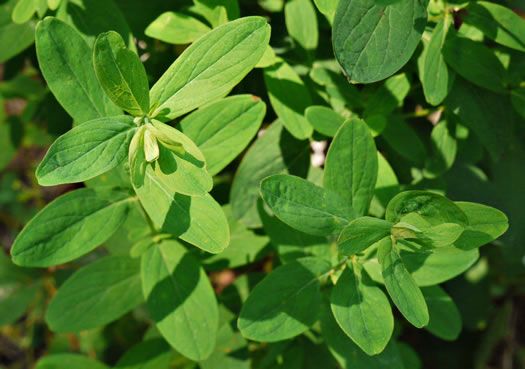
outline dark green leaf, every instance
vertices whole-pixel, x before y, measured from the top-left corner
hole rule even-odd
[[[430,287],[426,287],[421,289],[428,307],[430,319],[429,323],[426,329],[441,339],[452,341],[456,340],[461,331],[462,325],[462,321],[461,316],[452,298],[439,286],[434,286]]]
[[[154,338],[152,339],[145,340],[130,348],[120,359],[114,367],[114,369],[168,369],[173,358],[174,354],[169,345],[162,338]]]

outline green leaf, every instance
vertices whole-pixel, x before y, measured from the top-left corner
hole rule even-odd
[[[330,269],[330,262],[311,257],[300,259],[277,268],[255,287],[242,307],[238,322],[238,326],[242,334],[246,338],[264,342],[275,342],[294,337],[306,331],[316,322],[321,302],[320,280]]]
[[[266,104],[257,97],[252,95],[236,95],[218,101],[194,112],[183,119],[180,124],[180,128],[199,148],[206,159],[207,169],[211,176],[218,173],[243,151],[258,132],[266,112]]]
[[[47,2],[49,9],[54,10],[56,10],[60,4],[61,0],[47,0]]]
[[[132,116],[119,116],[115,117],[96,119],[77,126],[57,139],[49,149],[46,155],[36,170],[36,176],[40,185],[45,186],[51,186],[60,184],[86,181],[106,172],[117,166],[127,157],[130,142],[136,130]]]
[[[455,75],[454,71],[449,69],[446,64],[442,53],[442,49],[450,27],[454,18],[446,13],[444,18],[438,23],[434,29],[429,43],[425,53],[423,64],[423,75],[421,80],[426,101],[435,106],[440,104],[448,94],[452,87],[454,81]]]
[[[17,24],[21,24],[25,23],[30,20],[35,13],[37,9],[38,4],[38,0],[19,0],[14,9],[12,14],[12,18],[13,22]]]
[[[459,74],[466,79],[478,86],[485,88],[494,92],[504,94],[507,90],[505,84],[506,73],[504,67],[493,51],[481,43],[459,36],[448,37],[443,47],[443,55],[447,64]]]
[[[484,35],[500,44],[520,51],[525,52],[525,21],[517,14],[512,10],[501,5],[483,1],[470,2],[461,18],[464,22],[482,31]]]
[[[520,114],[523,119],[525,119],[525,87],[515,89],[511,90],[511,100],[512,104],[516,111]]]
[[[393,316],[389,301],[381,289],[375,285],[361,265],[357,263],[348,263],[346,268],[338,279],[331,295],[331,308],[335,318],[342,330],[364,351],[369,355],[375,355],[381,353],[385,348],[392,335],[394,324]]]
[[[459,238],[463,232],[465,228],[459,224],[453,223],[445,223],[431,227],[423,232],[419,237],[423,242],[423,244],[433,247],[444,247],[452,245]]]
[[[321,313],[321,327],[322,335],[328,347],[342,368],[371,369],[405,369],[402,359],[398,350],[398,347],[393,340],[386,346],[385,350],[378,354],[373,356],[369,356],[352,341],[341,329],[334,318],[329,306],[323,306]]]
[[[430,157],[426,159],[424,173],[427,178],[434,178],[440,176],[452,167],[456,156],[457,148],[457,143],[455,135],[456,125],[448,119],[437,124],[432,130],[431,137],[432,153]]]
[[[191,16],[182,13],[170,12],[163,13],[150,24],[146,27],[145,34],[148,36],[168,43],[177,44],[187,44],[193,42],[211,30],[208,26],[197,19]]]
[[[338,249],[340,253],[351,256],[365,250],[373,244],[390,235],[391,229],[393,223],[380,219],[369,217],[361,217],[354,220],[347,226],[342,231],[337,241],[338,245]]]
[[[287,2],[286,3],[284,9],[285,22],[288,33],[304,50],[311,51],[317,49],[319,35],[316,12],[311,0],[292,0]]]
[[[259,201],[258,208],[265,232],[270,238],[272,245],[277,248],[279,258],[283,264],[289,263],[301,257],[314,256],[327,260],[331,260],[332,250],[326,237],[315,236],[302,232],[296,230],[281,221],[275,216],[270,216],[264,208],[262,201]]]
[[[264,250],[269,242],[269,237],[256,234],[248,229],[241,223],[235,220],[231,213],[231,206],[225,205],[223,210],[228,220],[230,232],[230,245],[221,253],[216,255],[212,255],[202,261],[205,266],[206,270],[218,270],[228,268],[234,268],[252,263],[265,255]]]
[[[261,195],[266,203],[279,219],[297,230],[310,234],[324,236],[339,233],[355,216],[353,208],[345,203],[336,193],[324,189],[304,179],[289,175],[275,175],[264,179],[261,183]]]
[[[449,341],[455,341],[461,332],[462,324],[461,316],[452,298],[439,286],[433,286],[431,287],[426,287],[421,289],[428,307],[430,319],[428,326],[424,327],[430,332],[440,338]]]
[[[265,178],[271,175],[283,173],[288,173],[305,177],[310,163],[309,141],[299,141],[295,139],[285,130],[280,122],[275,122],[268,129],[248,150],[241,161],[233,182],[230,196],[232,205],[232,215],[250,228],[262,227],[262,224],[257,209],[257,201],[260,191],[260,182]]]
[[[378,168],[377,153],[374,141],[366,124],[362,121],[354,119],[344,123],[339,130],[329,148],[326,159],[324,177],[324,188],[336,192],[346,202],[352,205],[357,215],[366,215],[370,205],[377,179]]]
[[[366,120],[374,116],[383,115],[385,116],[391,113],[397,108],[401,107],[405,98],[409,94],[411,84],[405,72],[400,74],[396,75],[389,78],[379,87],[367,102],[363,115]]]
[[[338,0],[314,0],[314,2],[317,8],[327,19],[332,26],[333,22],[337,8]]]
[[[218,309],[214,291],[208,278],[198,262],[177,241],[164,241],[159,245],[152,248],[142,257],[142,281],[144,294],[146,298],[148,310],[164,338],[180,353],[195,361],[206,359],[213,352],[218,326]]]
[[[313,128],[304,116],[305,109],[312,104],[311,95],[299,76],[290,65],[282,61],[270,67],[264,69],[264,78],[271,104],[277,115],[289,132],[295,137],[300,140],[310,137],[313,131]]]
[[[100,362],[83,355],[67,353],[61,353],[55,354],[48,355],[40,359],[36,364],[35,369],[60,369],[64,368],[73,369],[109,369],[106,365]]]
[[[386,220],[396,223],[402,221],[403,217],[409,214],[417,214],[431,225],[438,225],[442,223],[456,223],[465,227],[468,223],[468,219],[464,212],[452,201],[442,196],[432,192],[418,191],[405,191],[394,197],[389,203],[386,210]]]
[[[35,36],[34,34],[35,22],[31,20],[23,24],[17,24],[13,22],[11,17],[14,7],[18,4],[18,0],[9,0],[1,3],[0,6],[0,63],[3,63],[15,56],[32,44]]]
[[[93,47],[96,39],[99,34],[110,31],[115,31],[119,33],[125,42],[127,47],[133,51],[136,51],[135,40],[126,21],[126,19],[114,0],[63,0],[56,14],[57,18],[61,20],[77,30],[91,48]],[[129,11],[125,15],[127,16],[131,15]]]
[[[479,257],[479,253],[477,249],[466,251],[445,247],[417,252],[402,250],[400,252],[403,262],[414,279],[419,286],[429,286],[438,284],[454,278],[470,268]],[[407,241],[397,241],[401,245]]]
[[[391,2],[371,0],[340,0],[335,16],[333,27],[333,44],[335,56],[350,80],[360,83],[369,83],[379,81],[392,75],[408,62],[420,40],[426,24],[427,14],[427,0],[411,0]]]
[[[382,273],[387,290],[393,301],[399,310],[409,322],[418,328],[421,328],[427,325],[429,321],[429,315],[427,306],[424,297],[414,279],[410,274],[404,264],[398,252],[393,246],[391,240],[387,238],[380,242],[378,253],[378,258],[382,268]]]
[[[134,116],[145,115],[149,112],[149,89],[148,80],[144,66],[140,60],[136,53],[127,48],[121,36],[117,32],[111,31],[100,35],[95,42],[93,53],[93,61],[96,74],[101,86],[112,101],[121,108]]]
[[[416,132],[402,117],[395,115],[390,115],[384,131],[382,132],[382,136],[390,147],[401,156],[411,162],[422,166],[427,155],[425,145]]]
[[[480,204],[465,202],[455,202],[459,207],[468,217],[469,223],[459,238],[455,243],[456,247],[463,250],[471,250],[480,247],[493,241],[506,232],[509,226],[508,219],[504,213],[494,208]]]
[[[36,48],[39,64],[43,75],[50,89],[56,98],[68,113],[79,123],[99,118],[118,115],[123,112],[109,99],[100,86],[95,73],[92,60],[88,55],[91,55],[91,50],[79,34],[72,28],[56,18],[48,17],[39,23],[36,29]]]
[[[370,213],[374,215],[374,216],[383,217],[387,204],[399,191],[399,183],[396,175],[391,166],[381,153],[378,152],[378,175],[374,193],[374,197],[371,206]]]
[[[229,242],[229,233],[227,220],[220,206],[209,194],[191,197],[178,193],[173,186],[160,179],[150,164],[146,164],[144,152],[139,144],[141,137],[136,135],[130,146],[130,169],[133,187],[146,211],[156,226],[166,232],[211,253],[219,253],[227,247]],[[173,180],[174,173],[162,177],[166,180]]]
[[[43,209],[29,222],[18,236],[11,250],[13,261],[17,264],[23,266],[47,267],[69,262],[89,252],[105,241],[119,228],[126,218],[131,202],[135,200],[123,192],[107,190],[80,189],[68,193],[58,198],[49,204]]]
[[[257,63],[264,53],[268,44],[270,35],[270,27],[264,18],[258,17],[245,17],[218,27],[195,42],[183,52],[151,89],[150,96],[151,104],[157,107],[152,111],[152,117],[164,120],[171,120],[205,104],[227,95],[235,85],[241,81],[244,77]]]
[[[308,121],[314,128],[318,132],[329,137],[334,137],[341,126],[345,120],[342,116],[331,109],[327,107],[323,106],[311,106],[305,109],[305,116]]]
[[[51,301],[46,312],[46,322],[54,332],[77,332],[102,326],[114,321],[133,309],[143,302],[143,297],[140,285],[140,264],[138,260],[127,257],[109,256],[98,260],[79,269],[60,287],[58,292]]]
[[[511,124],[501,125],[502,121],[512,122],[514,118],[512,113],[513,109],[509,98],[483,89],[477,88],[461,78],[456,78],[454,86],[445,103],[448,108],[460,117],[462,121],[479,139],[490,155],[493,161],[498,161],[505,150],[506,150],[512,139],[513,132]]]
[[[114,367],[114,369],[168,369],[173,358],[174,354],[169,345],[161,338],[153,338],[151,339],[145,340],[133,346],[122,356]]]
[[[212,25],[214,28],[223,23],[216,23],[218,18],[217,14],[219,9],[224,11],[225,21],[230,20],[236,19],[240,17],[240,13],[239,4],[238,0],[194,0],[195,7],[197,8],[197,12],[204,16]]]

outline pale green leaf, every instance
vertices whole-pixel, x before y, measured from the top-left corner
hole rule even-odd
[[[148,309],[162,335],[177,351],[191,359],[196,361],[205,359],[210,356],[214,348],[218,327],[218,309],[215,294],[208,278],[198,262],[177,241],[165,241],[149,250],[142,258],[142,283]]]
[[[130,143],[136,129],[131,116],[119,116],[115,117],[96,119],[77,126],[60,137],[55,142],[49,149],[46,155],[36,170],[36,176],[40,185],[49,186],[66,183],[82,182],[91,179],[112,169],[121,163],[127,156]]]
[[[57,354],[53,354],[45,356],[38,361],[34,369],[61,369],[65,368],[72,369],[110,369],[106,365],[100,362],[85,356],[79,354],[65,353],[61,353]]]
[[[150,24],[148,26],[145,31],[145,34],[150,37],[169,43],[176,44],[187,44],[193,42],[211,30],[208,26],[197,19],[191,16],[182,13],[170,12],[163,13]]]
[[[238,322],[238,326],[243,336],[249,339],[265,342],[275,342],[294,337],[306,331],[316,321],[321,302],[320,278],[330,270],[330,262],[311,257],[306,257],[284,265],[271,272],[266,278],[255,287],[242,307]]]
[[[151,104],[157,107],[152,111],[152,116],[158,119],[169,120],[173,119],[205,104],[227,95],[235,85],[241,81],[244,77],[257,63],[264,53],[268,44],[270,35],[270,27],[262,17],[244,17],[221,26],[208,33],[185,50],[154,85],[151,90],[150,97]]]
[[[14,262],[19,265],[44,267],[57,265],[71,261],[89,252],[105,241],[119,228],[126,218],[130,206],[134,199],[128,197],[128,193],[108,190],[80,189],[61,196],[49,204],[42,210],[29,222],[18,236],[11,250]]]
[[[317,48],[319,35],[316,12],[311,0],[292,0],[286,2],[284,9],[285,22],[288,33],[305,51],[312,51]]]
[[[12,19],[14,23],[19,24],[23,24],[30,20],[35,13],[37,9],[38,3],[39,0],[19,0],[14,9],[12,15]]]
[[[139,305],[143,300],[140,282],[140,264],[138,260],[127,257],[109,256],[87,265],[77,271],[61,285],[57,293],[50,302],[45,317],[50,329],[56,332],[77,332],[105,325],[119,318]]]
[[[308,121],[314,128],[318,132],[329,137],[334,137],[341,126],[345,120],[341,115],[337,113],[333,110],[327,107],[323,106],[309,106],[305,111],[305,116]]]
[[[394,320],[390,304],[385,294],[370,278],[361,265],[357,263],[348,263],[346,268],[338,279],[331,295],[331,308],[335,318],[342,330],[364,351],[369,355],[376,355],[383,351],[391,337],[394,326]]]

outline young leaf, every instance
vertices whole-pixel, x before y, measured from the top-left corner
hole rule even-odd
[[[151,338],[143,341],[131,347],[119,360],[114,367],[114,369],[168,369],[174,357],[174,353],[166,342],[166,341],[161,338]]]
[[[47,355],[40,359],[36,364],[35,369],[59,369],[63,368],[74,369],[110,369],[106,365],[100,362],[85,356],[79,354],[65,353],[55,354]]]
[[[481,43],[459,36],[448,37],[443,47],[443,55],[448,65],[464,78],[477,85],[497,93],[506,93],[505,78],[505,69],[500,61],[492,51]]]
[[[170,12],[163,13],[150,24],[148,26],[145,31],[145,34],[150,37],[169,43],[176,44],[188,44],[193,42],[205,34],[210,31],[210,27],[193,17],[182,13]]]
[[[347,226],[342,231],[337,241],[339,252],[345,255],[353,255],[365,250],[373,244],[390,235],[393,223],[381,219],[369,217],[361,217],[354,220]]]
[[[291,37],[306,51],[314,51],[317,47],[319,35],[318,32],[317,17],[314,6],[312,5],[311,0],[293,0],[286,2],[284,10],[285,20],[287,30]]]
[[[421,38],[426,24],[427,14],[427,0],[408,0],[391,2],[371,0],[340,0],[335,16],[333,27],[333,45],[335,55],[351,82],[368,83],[379,81],[392,75],[408,62]]]
[[[504,213],[494,208],[480,204],[465,202],[456,202],[456,204],[468,217],[469,223],[459,238],[454,243],[457,248],[464,250],[471,250],[482,246],[493,241],[505,233],[509,226],[508,219]]]
[[[264,342],[275,342],[294,337],[306,331],[316,321],[321,301],[320,283],[319,279],[330,270],[330,262],[311,257],[300,259],[277,268],[255,287],[242,307],[238,322],[238,326],[242,334],[246,338]]]
[[[143,297],[140,285],[140,264],[138,260],[127,257],[109,256],[98,260],[79,269],[60,287],[58,292],[51,301],[46,312],[46,322],[54,332],[77,332],[105,325],[115,320],[136,307],[143,301]]]
[[[157,107],[152,112],[153,117],[164,120],[171,120],[207,103],[222,97],[229,93],[257,63],[264,53],[268,44],[270,35],[270,27],[264,18],[258,17],[245,17],[218,27],[195,42],[176,60],[151,89],[150,96],[151,104]]]
[[[199,148],[206,159],[206,169],[212,176],[218,173],[243,151],[258,131],[266,112],[266,105],[262,100],[252,95],[238,95],[225,98],[198,110],[184,118],[180,124],[180,128]]]
[[[19,0],[14,9],[12,15],[12,19],[14,23],[19,24],[23,24],[30,20],[36,11],[38,4],[38,0]]]
[[[36,29],[36,50],[39,63],[42,73],[50,89],[56,98],[68,113],[79,123],[99,118],[118,115],[123,112],[109,99],[100,86],[94,70],[92,59],[86,56],[91,54],[91,50],[79,34],[71,27],[56,18],[48,17],[39,23]]]
[[[49,149],[46,155],[36,170],[36,176],[40,185],[45,186],[51,186],[60,184],[86,181],[106,172],[117,166],[127,157],[130,142],[136,130],[132,116],[119,116],[115,117],[96,119],[79,125],[58,138]]]
[[[337,281],[331,295],[331,308],[335,318],[342,330],[364,351],[369,355],[375,355],[381,353],[385,348],[392,334],[394,326],[394,320],[390,304],[386,296],[380,288],[376,286],[359,263],[349,263]]]
[[[196,260],[176,241],[168,240],[150,249],[142,258],[142,282],[144,294],[150,314],[164,338],[180,353],[195,361],[206,359],[213,352],[218,326],[218,309],[214,291],[208,278]]]
[[[421,328],[427,325],[429,321],[429,315],[427,306],[424,298],[419,288],[413,278],[407,270],[398,252],[393,246],[391,240],[387,238],[380,243],[378,253],[378,258],[382,268],[382,275],[388,292],[398,309],[409,322],[418,328]]]
[[[430,332],[440,338],[449,341],[455,341],[461,332],[462,324],[461,316],[452,298],[439,286],[430,286],[421,289],[428,307],[430,319],[428,326],[424,327]]]
[[[130,152],[129,163],[133,187],[146,211],[151,218],[155,226],[202,249],[211,253],[219,253],[227,247],[229,242],[229,232],[227,220],[219,204],[209,195],[190,197],[177,193],[172,186],[161,181],[153,170],[150,164],[146,164],[144,151],[140,143],[140,136],[136,135],[130,145]]]
[[[305,111],[305,116],[308,121],[314,128],[318,132],[329,137],[334,137],[341,126],[345,120],[342,116],[331,109],[327,107],[323,106],[309,106]]]
[[[394,197],[389,203],[386,210],[386,220],[396,223],[402,221],[402,218],[408,214],[416,213],[426,221],[432,225],[438,225],[442,223],[456,223],[463,226],[468,225],[468,219],[464,212],[452,201],[442,196],[432,192],[418,191],[405,191]]]
[[[264,78],[271,104],[279,118],[290,133],[299,140],[305,139],[311,136],[313,129],[309,122],[305,119],[304,114],[306,108],[312,104],[311,96],[307,88],[292,67],[283,61],[264,69]]]
[[[158,142],[152,130],[147,127],[144,131],[144,148],[145,158],[148,163],[154,162],[158,159],[160,155],[160,151]],[[166,152],[166,156],[171,154]]]
[[[271,175],[283,173],[288,173],[300,176],[305,176],[310,164],[310,154],[308,141],[298,141],[285,130],[280,122],[275,122],[269,128],[248,150],[240,164],[233,182],[230,196],[232,205],[232,215],[250,228],[261,227],[262,225],[257,209],[257,201],[260,191],[260,182],[265,178]]]
[[[141,176],[146,175],[150,176],[171,192],[191,196],[204,196],[212,189],[213,183],[212,179],[206,170],[206,163],[203,155],[195,144],[181,132],[174,128],[153,119],[152,125],[148,124],[143,132],[138,132],[134,139],[139,145],[144,145],[144,160],[133,164],[130,168],[140,168],[139,172],[132,171],[132,182],[141,183]],[[150,163],[145,155],[149,154],[151,160],[156,155],[155,148],[145,144],[149,129],[158,141],[157,145],[159,150],[158,159]],[[136,173],[140,173],[138,177],[134,177]]]
[[[501,5],[484,1],[470,2],[466,9],[465,14],[461,17],[465,23],[474,27],[483,32],[484,35],[500,44],[520,51],[525,52],[525,21],[517,14],[512,10]]]
[[[261,195],[266,203],[279,219],[297,230],[310,234],[324,236],[339,233],[355,216],[353,208],[345,203],[336,193],[324,189],[304,179],[289,175],[275,175],[264,179],[261,183]]]
[[[93,62],[97,76],[101,86],[112,101],[121,108],[134,116],[145,115],[149,112],[149,92],[148,79],[143,65],[136,53],[127,48],[121,36],[117,32],[112,31],[100,34],[95,43],[93,51]]]
[[[406,369],[403,363],[397,344],[392,340],[381,353],[373,356],[369,356],[352,341],[341,329],[337,323],[329,306],[323,305],[321,312],[321,327],[322,335],[328,347],[342,368],[377,369]]]
[[[69,262],[89,252],[105,241],[119,228],[126,218],[130,204],[135,199],[129,198],[125,192],[107,190],[79,189],[61,196],[49,204],[43,209],[29,222],[18,236],[11,250],[14,263],[23,266],[47,267]]]
[[[442,49],[450,27],[454,18],[447,13],[442,20],[438,23],[434,29],[424,57],[423,66],[423,77],[421,80],[426,101],[432,105],[439,105],[445,98],[452,87],[455,75],[454,71],[449,69],[446,64],[442,53]]]
[[[337,133],[329,148],[326,159],[324,177],[324,188],[336,192],[346,202],[352,205],[357,215],[366,215],[370,205],[377,179],[378,168],[377,153],[374,141],[366,124],[362,121],[354,119],[344,123]]]

